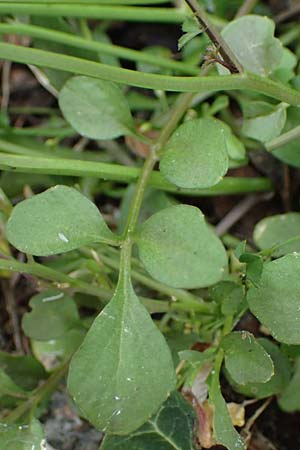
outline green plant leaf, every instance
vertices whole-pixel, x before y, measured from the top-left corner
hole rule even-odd
[[[6,374],[4,370],[0,368],[0,397],[7,395],[15,397],[20,397],[24,396],[25,392],[22,388],[21,388]]]
[[[230,418],[227,406],[221,392],[219,383],[212,383],[209,389],[209,398],[214,408],[214,415],[213,422],[214,436],[217,442],[225,447],[229,450],[245,450],[246,448],[245,444],[242,438],[239,434],[235,429]]]
[[[300,254],[294,253],[264,264],[262,275],[258,286],[250,288],[247,295],[247,298],[251,312],[255,315],[262,324],[270,329],[270,331],[276,340],[288,344],[300,344],[300,330],[299,326],[300,316],[299,300],[300,294]]]
[[[4,423],[0,423],[0,446],[1,450],[40,450],[45,448],[44,442],[44,435],[43,430],[40,423],[35,419],[28,425],[8,425]]]
[[[129,434],[146,422],[151,415],[155,412],[175,387],[175,375],[170,351],[164,339],[135,294],[131,284],[126,275],[121,278],[116,291],[111,301],[95,320],[81,346],[71,361],[68,382],[69,391],[82,412],[94,426],[109,433],[123,435]]]
[[[42,365],[33,357],[29,355],[24,356],[22,355],[15,355],[0,351],[0,367],[11,379],[14,383],[20,387],[25,390],[30,390],[36,387],[39,381],[47,377],[47,374],[44,369]]]
[[[100,213],[95,205],[78,191],[72,188],[65,186],[59,185],[20,203],[15,207],[8,221],[6,230],[8,241],[19,250],[37,256],[46,256],[66,252],[80,247],[84,245],[90,245],[96,242],[111,242],[117,239],[106,225]]]
[[[86,332],[83,328],[76,328],[70,330],[61,337],[57,339],[52,339],[48,341],[43,341],[31,340],[31,346],[33,353],[37,360],[41,362],[47,370],[51,370],[65,361],[77,350],[79,346],[82,342],[85,336]]]
[[[251,253],[244,253],[240,256],[239,260],[244,263],[246,263],[246,277],[255,285],[259,282],[262,274],[263,268],[263,260],[261,256]]]
[[[179,393],[175,391],[171,395],[164,403],[156,414],[150,418],[146,424],[145,424],[134,433],[129,436],[124,437],[114,436],[106,436],[101,446],[101,450],[170,450],[194,450],[193,440],[196,421],[196,415],[193,409],[184,399]]]
[[[79,315],[74,300],[63,292],[52,288],[32,297],[28,305],[32,308],[32,311],[23,315],[22,326],[24,331],[27,336],[33,339],[46,341],[60,337],[76,325],[79,320]]]
[[[236,391],[248,397],[263,398],[269,397],[275,395],[277,395],[282,392],[289,382],[291,375],[291,369],[288,357],[282,352],[276,344],[265,338],[259,338],[257,341],[271,357],[274,364],[274,374],[270,379],[270,380],[264,383],[248,383],[244,385],[240,385],[234,382],[227,371],[226,376]]]
[[[122,91],[119,86],[111,82],[96,79],[83,76],[77,76],[68,80],[60,92],[59,97],[59,106],[65,118],[80,135],[93,139],[113,139],[125,135],[133,134],[134,125],[130,110]]]
[[[299,151],[300,139],[296,138],[291,141],[279,147],[272,151],[272,155],[279,159],[279,160],[284,162],[294,167],[300,167],[300,153]],[[300,113],[299,108],[289,107],[287,113],[287,119],[286,124],[282,132],[287,132],[298,126],[300,121]]]
[[[282,256],[295,251],[300,253],[300,213],[294,212],[276,215],[264,218],[255,225],[253,238],[256,245],[262,250],[271,249],[275,246],[281,246],[272,252],[272,255],[277,257]],[[281,244],[289,240],[292,242],[282,245]]]
[[[227,265],[227,256],[221,241],[207,225],[203,215],[199,209],[188,205],[176,205],[160,211],[152,216],[143,224],[137,237],[137,241],[140,259],[151,276],[161,282],[174,287],[185,288],[196,288],[209,286],[221,280],[224,275]]]
[[[258,342],[251,333],[244,331],[237,331],[229,334],[224,337],[221,344],[225,352],[225,366],[232,379],[237,383],[243,385],[253,382],[260,383],[264,383],[270,380],[274,373],[274,366],[270,356]]]
[[[170,182],[180,187],[191,188],[205,188],[210,187],[218,183],[228,170],[228,156],[226,143],[225,132],[221,122],[211,118],[206,118],[187,121],[179,127],[171,137],[163,150],[163,155],[160,164],[160,170],[163,176]]]
[[[222,29],[222,36],[242,65],[247,71],[263,76],[268,76],[280,65],[283,52],[283,48],[281,42],[274,35],[275,25],[273,21],[266,17],[255,15],[247,15],[231,22]],[[221,72],[224,72],[223,67]]]
[[[245,295],[244,291],[243,286],[234,282],[230,281],[221,281],[211,288],[210,292],[212,299],[221,305],[221,309],[222,313],[226,316],[235,314],[239,307],[241,305]]]
[[[247,137],[263,142],[267,142],[279,136],[284,127],[286,120],[286,105],[282,104],[277,105],[279,106],[273,108],[273,111],[265,115],[259,115],[255,117],[243,120],[242,133]]]
[[[300,410],[300,358],[298,358],[295,364],[295,368],[293,376],[290,382],[286,388],[283,392],[281,397],[279,399],[279,404],[282,409],[287,412],[294,412]]]
[[[298,60],[296,55],[289,49],[284,47],[283,50],[281,61],[278,67],[274,70],[272,74],[272,78],[274,78],[279,81],[283,83],[286,83],[292,79],[295,75],[295,70],[294,70],[297,65]]]

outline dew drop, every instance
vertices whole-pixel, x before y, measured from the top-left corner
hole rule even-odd
[[[57,234],[59,235],[58,236],[60,240],[66,243],[70,242],[69,241],[69,240],[65,235],[65,234],[61,232]]]
[[[114,399],[118,401],[119,399],[120,401],[120,397],[116,395],[115,397],[114,395]]]

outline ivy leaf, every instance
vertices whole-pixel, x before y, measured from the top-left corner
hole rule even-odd
[[[108,243],[117,239],[108,228],[97,208],[92,202],[75,189],[65,186],[59,185],[49,189],[44,192],[24,201],[20,202],[14,209],[8,221],[6,231],[8,241],[19,250],[37,256],[45,256],[67,252],[85,245],[90,245],[96,242],[104,242]]]
[[[211,118],[206,118],[187,121],[178,128],[165,146],[163,155],[160,164],[160,170],[163,176],[170,182],[180,187],[187,188],[205,188],[210,187],[218,183],[228,170],[228,157],[225,134],[223,127],[221,122]]]
[[[164,403],[156,414],[150,418],[146,424],[145,424],[134,433],[129,436],[124,437],[114,436],[106,436],[101,446],[101,450],[136,450],[194,450],[193,440],[194,434],[194,429],[196,421],[196,416],[193,409],[178,392],[174,391],[168,399]]]
[[[248,71],[263,76],[268,76],[280,65],[283,53],[283,48],[281,43],[278,39],[274,37],[275,25],[273,21],[266,17],[255,15],[247,15],[230,22],[222,31],[222,35],[228,45],[238,59],[242,66]],[[223,67],[220,71],[224,72]]]
[[[57,289],[49,289],[39,294],[32,297],[28,305],[32,308],[32,311],[23,315],[22,326],[24,331],[27,336],[33,339],[46,341],[60,337],[76,325],[79,320],[79,316],[76,305],[73,299]]]
[[[227,264],[227,256],[223,245],[219,239],[207,225],[201,210],[188,205],[175,205],[160,211],[148,219],[142,226],[136,240],[138,245],[140,259],[151,276],[161,282],[174,287],[183,288],[196,288],[209,286],[221,280],[225,272]]]
[[[209,398],[214,408],[213,426],[214,432],[214,436],[217,442],[225,447],[229,450],[245,450],[246,446],[242,438],[233,426],[228,410],[226,403],[222,395],[220,388],[219,382],[214,382],[214,379],[209,389]]]
[[[77,76],[68,80],[60,92],[59,97],[59,106],[65,118],[80,135],[93,139],[113,139],[125,135],[129,135],[134,133],[134,124],[129,107],[123,94],[119,86],[111,82],[82,76]]]
[[[262,250],[268,249],[272,249],[272,247],[279,245],[281,246],[272,252],[272,255],[278,257],[294,252],[300,252],[300,213],[294,212],[276,215],[270,217],[266,217],[256,224],[253,236],[255,244]],[[291,242],[283,245],[280,245],[289,240],[293,240]]]
[[[263,142],[267,142],[279,136],[284,127],[286,120],[286,109],[287,105],[283,104],[279,104],[278,106],[274,107],[271,112],[265,115],[259,115],[255,117],[243,120],[242,133],[247,137]]]
[[[69,390],[76,403],[87,419],[96,427],[112,434],[129,434],[145,423],[148,419],[159,407],[175,387],[175,375],[170,351],[164,339],[135,294],[127,275],[122,275],[116,291],[111,301],[95,320],[81,346],[71,361],[68,382]]]
[[[271,358],[261,345],[258,342],[251,333],[244,331],[240,332],[232,332],[224,337],[221,344],[225,352],[225,366],[232,379],[237,383],[243,385],[253,382],[260,383],[264,383],[270,380],[274,373],[274,366]]]
[[[293,376],[285,390],[283,391],[282,395],[279,399],[279,404],[282,409],[287,412],[294,412],[300,410],[300,388],[299,390],[300,382],[300,358],[298,358],[295,364],[295,368]]]
[[[8,425],[4,423],[0,423],[0,446],[1,450],[40,450],[45,448],[44,434],[41,425],[38,421],[34,419],[29,425]]]
[[[259,338],[257,341],[271,357],[274,364],[274,374],[269,381],[262,383],[247,383],[243,385],[236,384],[227,371],[226,376],[236,391],[248,397],[263,398],[270,397],[274,395],[277,395],[282,392],[284,388],[288,385],[291,375],[291,370],[289,360],[285,354],[280,350],[276,344],[265,338]]]
[[[269,328],[271,333],[277,341],[289,344],[300,344],[300,330],[299,326],[300,316],[299,300],[300,294],[300,254],[294,253],[264,264],[262,275],[258,286],[250,288],[247,295],[247,299],[251,311],[263,325]]]

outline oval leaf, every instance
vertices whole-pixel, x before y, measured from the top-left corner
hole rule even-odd
[[[33,310],[23,316],[22,325],[24,331],[27,336],[33,339],[40,340],[49,340],[59,338],[77,324],[79,320],[79,316],[76,305],[73,299],[57,289],[49,289],[31,298],[29,305]]]
[[[300,329],[299,325],[300,321],[300,279],[299,275],[300,271],[300,254],[291,254],[286,256],[265,264],[261,278],[257,287],[250,288],[247,295],[247,298],[251,312],[257,317],[264,326],[268,327],[276,340],[288,344],[300,344]]]
[[[90,245],[96,242],[110,242],[117,239],[108,228],[96,206],[78,191],[70,187],[58,185],[46,191],[20,203],[15,207],[8,221],[6,230],[8,241],[19,250],[32,255],[41,256],[45,256],[67,252],[85,245]]]
[[[44,436],[42,428],[40,424],[37,420],[33,420],[29,425],[9,425],[2,423],[0,425],[0,446],[1,450],[39,450],[45,448],[45,442],[43,436]]]
[[[199,209],[186,205],[177,205],[165,209],[153,215],[142,226],[137,241],[140,259],[151,276],[161,282],[179,288],[196,288],[209,286],[219,281],[223,277],[227,263],[227,255],[221,242],[211,229],[207,225],[203,215]]]
[[[279,400],[279,404],[281,408],[285,411],[290,412],[300,411],[300,388],[299,390],[300,382],[300,358],[298,358],[295,363],[295,368],[293,376],[283,393]]]
[[[205,188],[210,187],[218,183],[228,170],[228,158],[225,134],[221,122],[211,118],[203,119],[191,120],[181,125],[172,136],[164,149],[164,153],[160,163],[160,171],[165,178],[172,183],[180,187],[187,188]]]
[[[274,373],[274,366],[271,358],[261,345],[258,342],[251,333],[244,331],[240,332],[234,332],[225,336],[222,341],[222,346],[225,352],[225,367],[229,374],[236,383],[243,385],[253,382],[260,383],[264,383],[270,380]]]
[[[227,372],[226,375],[228,379],[236,391],[248,397],[263,398],[269,397],[281,393],[288,383],[291,375],[291,370],[289,360],[285,354],[275,344],[269,340],[264,338],[259,338],[257,341],[271,357],[274,364],[274,374],[269,381],[262,383],[248,383],[245,385],[240,385],[234,382]]]
[[[294,212],[277,215],[265,218],[256,224],[253,237],[256,245],[261,249],[272,249],[272,247],[280,245],[280,247],[273,252],[272,255],[277,256],[282,256],[295,251],[300,253],[300,213]],[[293,240],[291,242],[281,246],[284,242],[289,240]]]
[[[159,450],[194,450],[194,430],[196,422],[196,415],[193,409],[183,398],[179,393],[175,391],[171,395],[164,403],[156,414],[149,419],[147,423],[129,436],[124,437],[114,436],[106,436],[101,446],[101,450]],[[176,427],[173,426],[176,422]]]
[[[228,45],[238,59],[241,64],[247,71],[255,73],[262,76],[268,76],[280,65],[283,53],[283,48],[281,42],[274,35],[275,25],[273,21],[266,17],[255,15],[247,15],[230,22],[222,31],[222,35]],[[225,71],[222,67],[220,71]]]
[[[146,422],[149,418],[159,407],[175,387],[175,375],[170,351],[162,335],[156,327],[134,292],[130,282],[126,280],[121,280],[111,301],[96,319],[78,351],[74,356],[71,362],[68,381],[69,391],[82,412],[94,426],[109,433],[124,435],[129,434]]]
[[[242,129],[242,133],[246,136],[253,139],[263,142],[267,142],[279,136],[284,127],[286,120],[286,105],[281,104],[273,108],[273,111],[268,114],[264,115],[259,115],[252,118],[244,119]]]
[[[77,76],[68,80],[59,94],[59,106],[65,118],[80,135],[93,139],[113,139],[123,135],[133,134],[134,125],[130,110],[122,91],[119,86],[111,82],[96,79],[83,76]]]

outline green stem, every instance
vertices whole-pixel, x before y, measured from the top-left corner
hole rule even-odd
[[[105,180],[113,180],[117,182],[133,183],[137,181],[141,171],[141,169],[134,167],[126,167],[121,165],[98,162],[94,162],[79,160],[72,160],[61,158],[58,159],[22,156],[18,155],[0,154],[0,169],[7,171],[36,174],[35,173],[52,175],[96,177]],[[181,195],[202,196],[224,195],[239,194],[251,192],[272,191],[272,185],[269,179],[265,178],[250,178],[228,177],[224,178],[216,185],[208,189],[185,189],[179,188],[165,180],[158,171],[154,171],[151,175],[149,181],[149,185],[155,188],[168,192]]]
[[[186,11],[182,9],[145,7],[123,6],[100,6],[96,5],[64,4],[57,3],[53,4],[48,4],[9,2],[2,2],[0,5],[0,14],[19,15],[30,15],[50,17],[55,17],[64,16],[78,18],[89,18],[105,20],[126,21],[157,22],[178,24],[182,23],[186,15]]]
[[[270,141],[265,144],[265,148],[266,150],[271,152],[280,147],[296,139],[300,139],[300,125],[296,127],[285,133],[284,133],[271,141]]]
[[[0,24],[0,34],[6,34],[23,35],[44,40],[46,41],[59,43],[77,48],[79,48],[103,53],[132,61],[146,63],[160,67],[177,71],[191,75],[197,75],[199,71],[198,67],[193,67],[181,62],[175,61],[159,56],[135,50],[130,49],[115,45],[92,40],[72,35],[72,34],[32,25],[24,25],[20,23],[15,24]],[[80,25],[85,36],[89,36],[89,30],[86,26],[86,20]]]
[[[39,387],[35,391],[30,398],[16,408],[9,414],[4,418],[5,423],[9,424],[17,421],[23,417],[26,414],[35,408],[36,408],[39,403],[52,392],[53,392],[58,384],[62,378],[66,373],[68,369],[69,361],[67,361],[60,367]]]
[[[195,296],[189,292],[182,289],[176,289],[161,283],[157,281],[142,274],[136,270],[132,269],[131,272],[132,278],[139,282],[145,286],[156,291],[164,294],[174,299],[178,302],[184,303],[184,305],[188,304],[192,309],[202,313],[211,313],[215,309],[213,304],[206,303],[200,298]],[[120,261],[105,255],[101,254],[100,257],[101,261],[109,267],[118,270],[120,266]],[[176,309],[176,303],[171,303],[171,308]],[[185,306],[182,307],[186,310]]]
[[[0,58],[26,64],[31,64],[40,67],[46,67],[64,71],[93,77],[148,89],[155,89],[168,91],[187,92],[204,92],[211,91],[216,92],[224,90],[247,90],[254,91],[295,106],[300,105],[300,93],[282,84],[253,74],[241,75],[217,76],[193,77],[181,77],[143,73],[135,71],[107,65],[83,59],[51,52],[4,43],[0,43]]]

